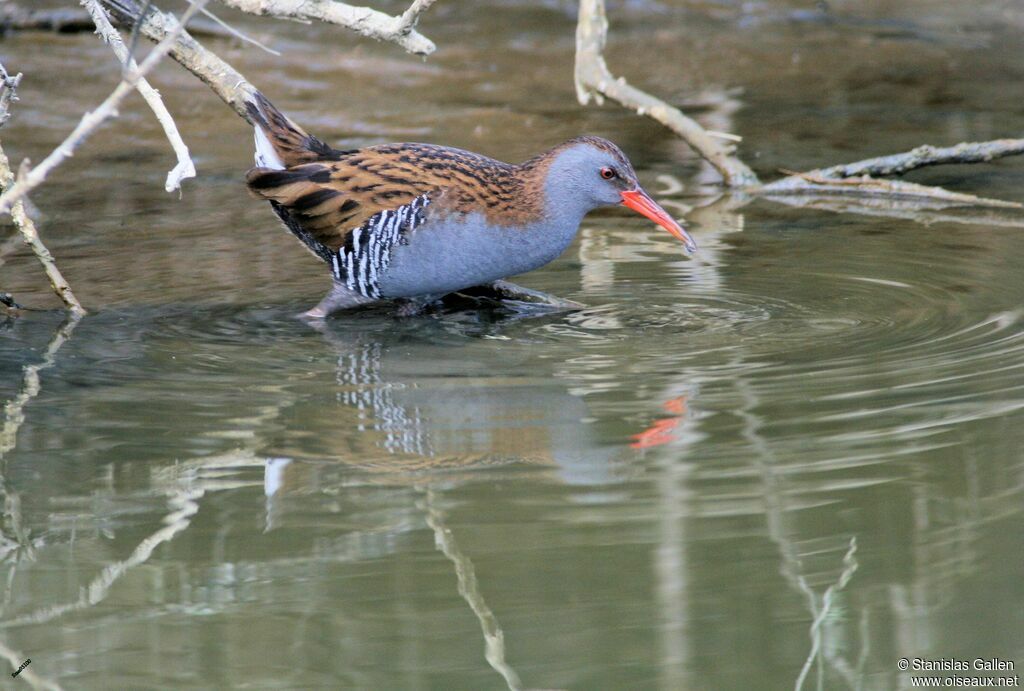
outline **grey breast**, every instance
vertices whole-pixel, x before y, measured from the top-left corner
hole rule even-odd
[[[570,245],[581,220],[563,217],[555,221],[547,220],[520,227],[494,225],[487,222],[482,213],[465,214],[451,214],[427,219],[421,226],[408,233],[403,242],[393,253],[388,270],[380,282],[380,292],[383,297],[407,297],[429,294],[443,294],[527,272],[545,265],[559,256]]]

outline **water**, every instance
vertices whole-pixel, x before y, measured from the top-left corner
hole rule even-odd
[[[701,207],[687,215],[702,252],[687,260],[672,237],[642,219],[618,213],[594,214],[564,257],[521,282],[589,305],[578,314],[538,316],[507,310],[461,310],[401,321],[382,311],[333,320],[317,331],[291,317],[320,298],[327,276],[243,189],[241,174],[251,161],[247,127],[171,64],[155,77],[196,156],[201,176],[179,199],[161,191],[172,157],[142,104],[135,102],[36,194],[45,237],[92,315],[69,325],[56,311],[31,313],[0,328],[0,400],[9,401],[0,446],[4,499],[0,654],[29,681],[73,688],[429,688],[892,689],[909,682],[896,668],[898,658],[1000,658],[1024,665],[1022,424],[1024,420],[1024,242],[1019,228],[830,213],[710,194],[708,170],[661,128],[612,106],[579,108],[571,95],[572,6],[509,2],[484,7],[439,3],[422,27],[442,48],[426,63],[322,28],[239,21],[286,53],[281,59],[221,42],[211,44],[301,122],[339,146],[423,138],[516,160],[583,130],[613,137],[631,155],[644,182],[661,201]],[[836,3],[848,20],[823,24],[797,4],[630,3],[613,6],[612,69],[675,101],[699,101],[706,125],[744,134],[743,153],[763,176],[942,142],[1016,135],[1022,129],[1018,9],[996,1],[959,9],[935,3]],[[92,36],[13,35],[3,42],[3,64],[26,73],[16,118],[2,132],[10,156],[41,158],[115,79],[108,56]],[[912,179],[1020,201],[1022,164],[1012,161],[920,171]],[[4,257],[1,288],[32,306],[53,306],[35,261],[19,249]]]

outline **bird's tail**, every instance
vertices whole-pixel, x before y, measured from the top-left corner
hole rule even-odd
[[[335,150],[317,138],[307,133],[281,112],[261,93],[257,91],[252,100],[247,102],[246,107],[255,131],[255,161],[257,167],[278,170],[335,157]]]

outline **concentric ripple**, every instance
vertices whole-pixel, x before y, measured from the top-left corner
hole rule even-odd
[[[742,251],[732,251],[727,238],[703,240],[711,259],[705,265],[618,247],[612,253],[636,260],[616,267],[615,279],[595,295],[576,298],[597,305],[557,323],[538,326],[537,333],[575,341],[584,352],[608,347],[591,344],[612,338],[630,342],[634,355],[626,360],[590,360],[584,372],[566,362],[566,375],[583,377],[599,391],[631,391],[668,400],[673,393],[699,384],[701,394],[691,403],[695,409],[722,414],[720,424],[750,440],[757,437],[776,456],[810,467],[830,459],[882,459],[959,444],[966,433],[994,434],[971,425],[1007,417],[1024,407],[1024,289],[1017,277],[1013,260],[995,246],[941,243],[924,231],[897,236],[873,229],[866,239],[843,240],[844,227],[831,237],[785,238],[763,234],[748,220]],[[749,443],[702,448],[713,456],[750,456]],[[662,401],[649,400],[647,409],[657,411]],[[705,432],[715,426],[711,418],[701,424]],[[1010,242],[1012,238],[982,238],[989,242]]]

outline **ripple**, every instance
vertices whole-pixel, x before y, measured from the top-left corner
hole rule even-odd
[[[1010,261],[981,248],[969,257],[925,236],[896,238],[885,234],[851,248],[849,256],[835,256],[834,239],[826,260],[812,249],[778,256],[763,236],[747,236],[734,252],[722,243],[703,242],[716,253],[703,264],[661,260],[676,285],[644,278],[660,270],[647,261],[619,267],[608,294],[581,298],[602,306],[585,310],[541,330],[598,353],[600,340],[628,340],[633,354],[625,361],[587,360],[585,373],[566,361],[566,374],[594,384],[588,394],[621,396],[632,386],[641,396],[658,396],[646,405],[652,411],[683,386],[700,384],[701,394],[694,402],[722,444],[703,449],[715,457],[743,459],[744,444],[731,445],[713,429],[734,430],[737,416],[746,439],[756,438],[777,459],[807,467],[837,467],[948,450],[971,425],[1012,416],[1024,407],[1024,310],[1017,307],[1024,299],[1015,281],[1001,285],[990,277]],[[633,256],[620,247],[614,256]]]

